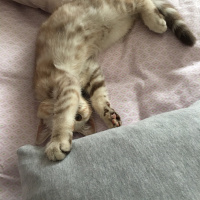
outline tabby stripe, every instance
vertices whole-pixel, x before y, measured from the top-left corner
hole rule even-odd
[[[53,97],[53,90],[54,90],[53,86],[49,86],[49,88],[47,92],[47,97],[48,95],[49,99],[52,99]]]
[[[49,110],[44,110],[44,109],[39,112],[41,113],[42,111],[42,115],[45,116],[49,116],[54,113],[49,112]]]
[[[90,82],[88,82],[84,88],[85,91],[88,92],[88,88],[90,87]]]
[[[90,97],[92,97],[95,91],[101,87],[103,87],[105,84],[103,80],[98,82],[97,82],[93,84],[91,89],[90,92]]]
[[[72,98],[71,96],[66,98],[64,97],[60,99],[59,100],[57,104],[57,106],[62,106],[64,104],[69,103],[69,101],[73,99]]]
[[[178,12],[172,5],[165,3],[165,4],[158,6],[159,11],[165,16],[165,18],[167,25],[174,33],[177,38],[183,43],[190,46],[193,46],[196,40],[195,36],[193,34],[189,29],[185,23],[182,19]]]
[[[66,79],[66,76],[64,80],[62,76],[61,81],[60,79],[58,84],[59,88],[66,88],[64,87],[69,86],[73,84],[73,83],[70,79],[68,83],[65,79]]]
[[[79,97],[79,93],[77,92],[77,90],[74,89],[67,89],[65,90],[63,89],[62,91],[60,91],[60,94],[58,94],[57,99],[60,99],[61,97],[67,96],[69,94],[73,93],[76,94]],[[64,91],[63,90],[64,90]]]
[[[91,82],[97,78],[98,77],[102,75],[103,74],[100,73],[96,74],[93,78],[92,76]]]
[[[193,35],[187,28],[188,27],[182,26],[178,26],[176,27],[174,32],[177,37],[178,38],[185,44],[191,46],[193,46],[196,40],[196,39]]]
[[[176,16],[172,16],[168,15],[166,17],[167,26],[173,31],[177,38],[183,42],[185,44],[190,46],[194,45],[194,44],[196,40],[194,36],[185,24],[184,21],[182,21],[181,17],[177,15]]]
[[[90,80],[91,83],[95,78],[97,78],[98,76],[102,74],[99,71],[101,70],[98,68],[92,74]],[[99,73],[98,72],[99,72]]]
[[[89,82],[85,85],[84,89],[87,93],[88,91],[88,89],[90,86],[91,81],[95,79],[93,78],[99,77],[97,76],[94,77],[94,76],[99,70],[99,68],[97,68],[92,72],[92,76],[91,74]],[[87,70],[87,72],[89,68],[88,66]],[[89,71],[88,73],[90,73]]]
[[[49,116],[53,114],[52,112],[48,111],[43,111],[43,113],[47,116]]]
[[[78,90],[73,89],[68,89],[64,91],[63,92],[62,96],[65,96],[71,93],[73,93],[77,95],[78,97],[79,95],[77,91]]]
[[[72,105],[70,105],[66,106],[67,107],[57,109],[54,114],[57,114],[55,115],[60,114],[68,110],[71,106]]]
[[[90,79],[92,79],[92,78],[99,70],[99,68],[96,68],[93,72]]]

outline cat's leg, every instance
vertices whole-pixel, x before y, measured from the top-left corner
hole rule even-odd
[[[163,16],[158,10],[157,8],[151,0],[142,0],[144,1],[139,0],[139,8],[138,8],[145,25],[151,30],[157,33],[162,33],[166,31],[167,29],[167,25],[165,20]]]
[[[65,159],[66,153],[70,152],[72,143],[73,132],[74,128],[75,118],[78,108],[81,91],[80,86],[76,78],[64,72],[63,73],[62,77],[57,78],[54,89],[54,100],[55,98],[54,109],[52,119],[52,129],[51,138],[48,144],[47,144],[45,152],[46,152],[48,158],[53,161]]]
[[[37,113],[37,117],[41,119],[48,119],[53,113],[54,104],[54,100],[52,99],[45,99],[47,100],[43,100],[39,105]]]
[[[85,89],[90,96],[91,103],[93,108],[104,121],[106,125],[110,128],[117,127],[121,126],[122,123],[120,117],[110,105],[108,94],[105,84],[104,77],[98,64],[95,60],[91,60],[87,62],[86,69],[88,72],[89,78],[87,83],[85,87]]]

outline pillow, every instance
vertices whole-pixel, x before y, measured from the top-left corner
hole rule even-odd
[[[21,4],[35,8],[39,8],[47,12],[51,13],[55,10],[60,6],[68,2],[71,2],[75,0],[12,0],[14,1]]]
[[[23,200],[118,200],[140,200],[151,199],[166,200],[171,199],[178,200],[182,199],[187,200],[200,199],[200,101],[191,107],[158,115],[144,120],[134,125],[112,129],[79,139],[73,141],[73,147],[71,152],[63,161],[57,162],[52,162],[47,159],[44,153],[44,148],[28,145],[21,147],[18,151],[19,166],[23,195]]]

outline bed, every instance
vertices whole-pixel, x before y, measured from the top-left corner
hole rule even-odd
[[[137,22],[135,26],[128,35],[114,45],[99,56],[99,61],[105,74],[106,84],[108,88],[111,104],[120,115],[122,119],[123,126],[131,125],[135,124],[139,121],[155,115],[187,107],[200,99],[200,43],[199,39],[200,35],[200,22],[199,18],[200,8],[200,2],[195,0],[179,1],[171,1],[181,13],[187,23],[198,39],[194,47],[189,47],[185,46],[178,41],[170,31],[162,35],[155,34],[147,29],[141,22]],[[44,11],[47,5],[46,11],[50,12],[54,9],[47,4],[40,6],[43,10],[37,8],[34,4],[30,5],[30,1],[20,1],[30,6],[22,5],[12,1],[4,0],[0,0],[0,17],[1,21],[0,36],[0,56],[1,60],[0,71],[0,87],[1,93],[0,110],[1,114],[0,125],[0,147],[1,151],[0,164],[0,185],[1,183],[0,196],[1,199],[14,200],[21,198],[21,188],[16,151],[20,147],[27,144],[34,144],[35,140],[38,122],[36,117],[37,103],[34,97],[32,85],[32,80],[34,69],[34,57],[35,41],[38,30],[41,24],[50,14]],[[98,133],[107,129],[102,121],[94,114],[96,129]]]

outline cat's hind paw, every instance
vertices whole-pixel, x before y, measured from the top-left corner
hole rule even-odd
[[[155,11],[150,14],[146,15],[143,16],[143,18],[144,22],[149,29],[157,33],[164,33],[167,29],[167,25],[165,20],[162,14],[161,15],[157,9],[155,9]]]
[[[158,17],[156,23],[155,21],[153,26],[152,24],[151,30],[157,33],[164,33],[167,29],[167,25],[165,20],[161,18]]]

